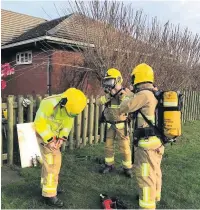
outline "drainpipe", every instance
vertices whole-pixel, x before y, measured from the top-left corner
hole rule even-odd
[[[47,94],[50,95],[52,94],[51,87],[51,57],[49,53],[47,53],[48,57],[47,68]]]
[[[40,47],[39,48],[39,49],[43,51],[45,54],[46,52],[47,58],[48,56],[47,61],[47,93],[49,96],[52,95],[51,78],[51,67],[52,69],[51,61],[51,57],[50,52],[49,52],[45,50]],[[37,44],[35,41],[35,47],[38,48]]]

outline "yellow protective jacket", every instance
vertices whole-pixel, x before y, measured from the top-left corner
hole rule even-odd
[[[34,119],[34,124],[36,132],[40,135],[44,142],[44,143],[48,143],[49,142],[47,141],[53,137],[63,138],[61,137],[68,137],[69,134],[72,128],[74,122],[74,118],[69,117],[64,106],[61,110],[60,105],[56,106],[59,102],[61,99],[61,95],[55,95],[43,99],[40,104],[40,106],[36,114],[35,121]]]
[[[149,84],[142,84],[137,87],[142,91],[137,92],[139,93],[134,94],[134,96],[130,98],[127,98],[121,103],[120,108],[120,114],[125,113],[131,113],[136,111],[140,109],[143,114],[154,124],[155,124],[155,110],[158,102],[154,95],[151,91],[147,90],[143,90],[141,89],[149,88],[147,89],[152,89],[154,88],[152,84],[148,83]],[[161,143],[160,139],[155,136],[156,137],[149,137],[149,141],[144,140],[146,139],[141,139],[138,145],[144,148],[150,148],[148,149],[154,148],[152,149],[157,148],[157,146],[161,144]],[[140,112],[137,116],[138,128],[142,128],[149,127],[148,123],[144,120]]]
[[[112,98],[110,94],[105,94],[105,95],[98,98],[96,103],[99,105],[103,105],[107,103],[109,104],[105,107],[104,114],[106,121],[113,122],[113,123],[119,121],[125,121],[127,118],[127,114],[124,113],[120,114],[120,106],[121,102],[125,100],[125,99],[130,97],[132,94],[129,89],[122,90],[119,94]],[[123,123],[122,128],[124,125]]]

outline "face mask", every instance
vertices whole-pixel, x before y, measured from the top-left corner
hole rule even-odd
[[[111,78],[112,79],[104,79],[102,83],[102,86],[105,88],[111,88],[111,89],[115,87],[116,83],[116,80]]]

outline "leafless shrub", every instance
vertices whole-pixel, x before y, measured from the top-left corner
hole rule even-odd
[[[158,21],[157,17],[150,19],[140,10],[134,11],[132,4],[128,5],[118,1],[104,1],[94,0],[89,2],[81,1],[70,2],[70,11],[76,14],[74,18],[73,25],[75,31],[80,26],[82,32],[79,37],[76,37],[77,41],[81,41],[87,43],[80,50],[84,57],[86,67],[92,68],[98,82],[100,81],[106,70],[111,67],[118,68],[122,73],[127,87],[131,70],[138,64],[142,62],[146,62],[154,68],[156,76],[156,83],[159,88],[170,89],[187,89],[200,90],[200,37],[198,34],[194,35],[187,29],[181,30],[179,25],[175,26],[168,22],[163,25]]]

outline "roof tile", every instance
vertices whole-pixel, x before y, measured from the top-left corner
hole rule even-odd
[[[46,22],[46,20],[42,18],[34,17],[27,15],[1,9],[1,44],[3,45],[9,42],[14,38],[19,36],[28,30],[35,27],[36,26],[41,23]]]

